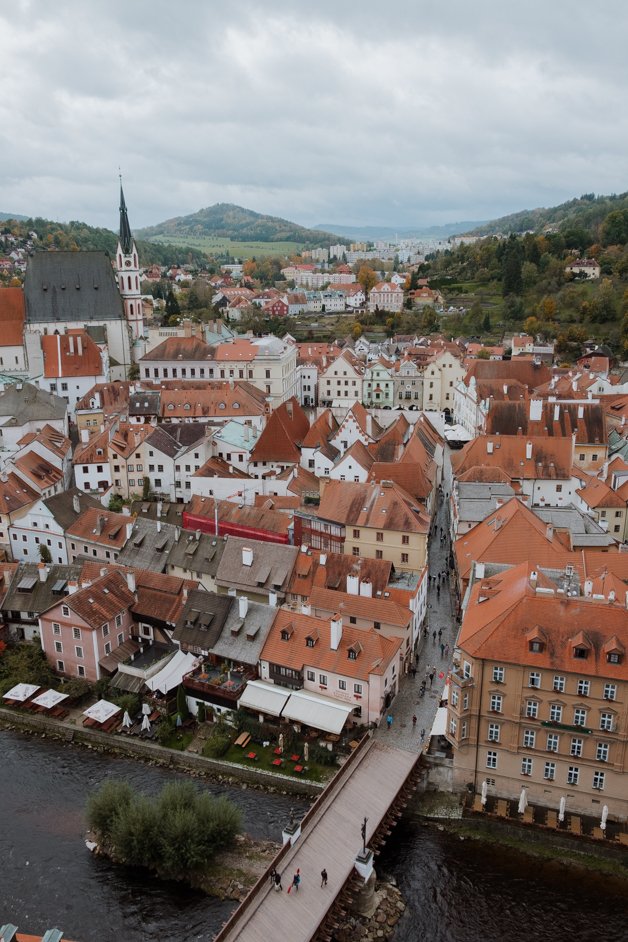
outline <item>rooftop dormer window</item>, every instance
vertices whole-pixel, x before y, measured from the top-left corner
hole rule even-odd
[[[588,656],[588,648],[578,646],[573,648],[573,654],[574,658],[579,659],[586,659]]]

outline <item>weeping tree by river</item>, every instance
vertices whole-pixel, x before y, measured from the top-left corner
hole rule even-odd
[[[129,865],[146,867],[165,877],[184,878],[199,874],[211,865],[219,852],[229,848],[242,827],[240,810],[227,799],[198,791],[192,783],[178,782],[167,784],[156,798],[137,793],[127,782],[111,780],[104,783],[88,802],[87,813],[88,826],[103,849],[115,859]]]

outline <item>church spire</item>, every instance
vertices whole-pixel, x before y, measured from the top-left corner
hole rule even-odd
[[[122,185],[121,176],[120,178],[120,228],[119,239],[123,254],[127,255],[131,254],[133,245],[133,240],[128,219],[127,210]]]

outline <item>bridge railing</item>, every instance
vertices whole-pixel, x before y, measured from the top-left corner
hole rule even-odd
[[[256,900],[265,883],[270,885],[270,874],[273,869],[278,869],[278,866],[290,852],[292,846],[288,841],[278,852],[246,896],[214,937],[212,942],[223,942]],[[372,737],[372,732],[368,732],[362,738],[347,760],[330,781],[327,786],[316,799],[310,807],[301,821],[301,828],[311,821],[318,812],[330,792],[337,789],[338,785],[343,783],[350,773],[357,761],[357,755],[361,756]]]

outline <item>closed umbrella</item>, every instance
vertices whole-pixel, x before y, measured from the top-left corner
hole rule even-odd
[[[142,714],[145,716],[149,716],[151,712],[151,708],[149,704],[143,702],[142,707]]]
[[[304,761],[308,763],[309,757],[309,744],[305,741],[303,749],[303,753]]]
[[[560,801],[558,819],[561,822],[563,822],[565,817],[566,801],[565,797],[563,796]]]
[[[129,729],[132,725],[132,721],[128,711],[125,711],[124,714],[122,724],[124,728]]]
[[[482,784],[481,793],[481,803],[483,807],[485,806],[487,801],[488,785],[487,781],[483,780]]]
[[[600,823],[600,827],[602,831],[606,830],[607,819],[609,810],[607,805],[603,805],[602,814]]]
[[[527,800],[527,795],[525,787],[522,788],[518,805],[518,812],[521,816],[524,813],[528,803]]]
[[[144,715],[142,722],[141,729],[142,732],[151,732],[151,724],[148,715]]]
[[[279,745],[279,749],[280,749],[282,753],[284,749],[284,736],[282,732],[279,736],[279,740],[278,745]]]

